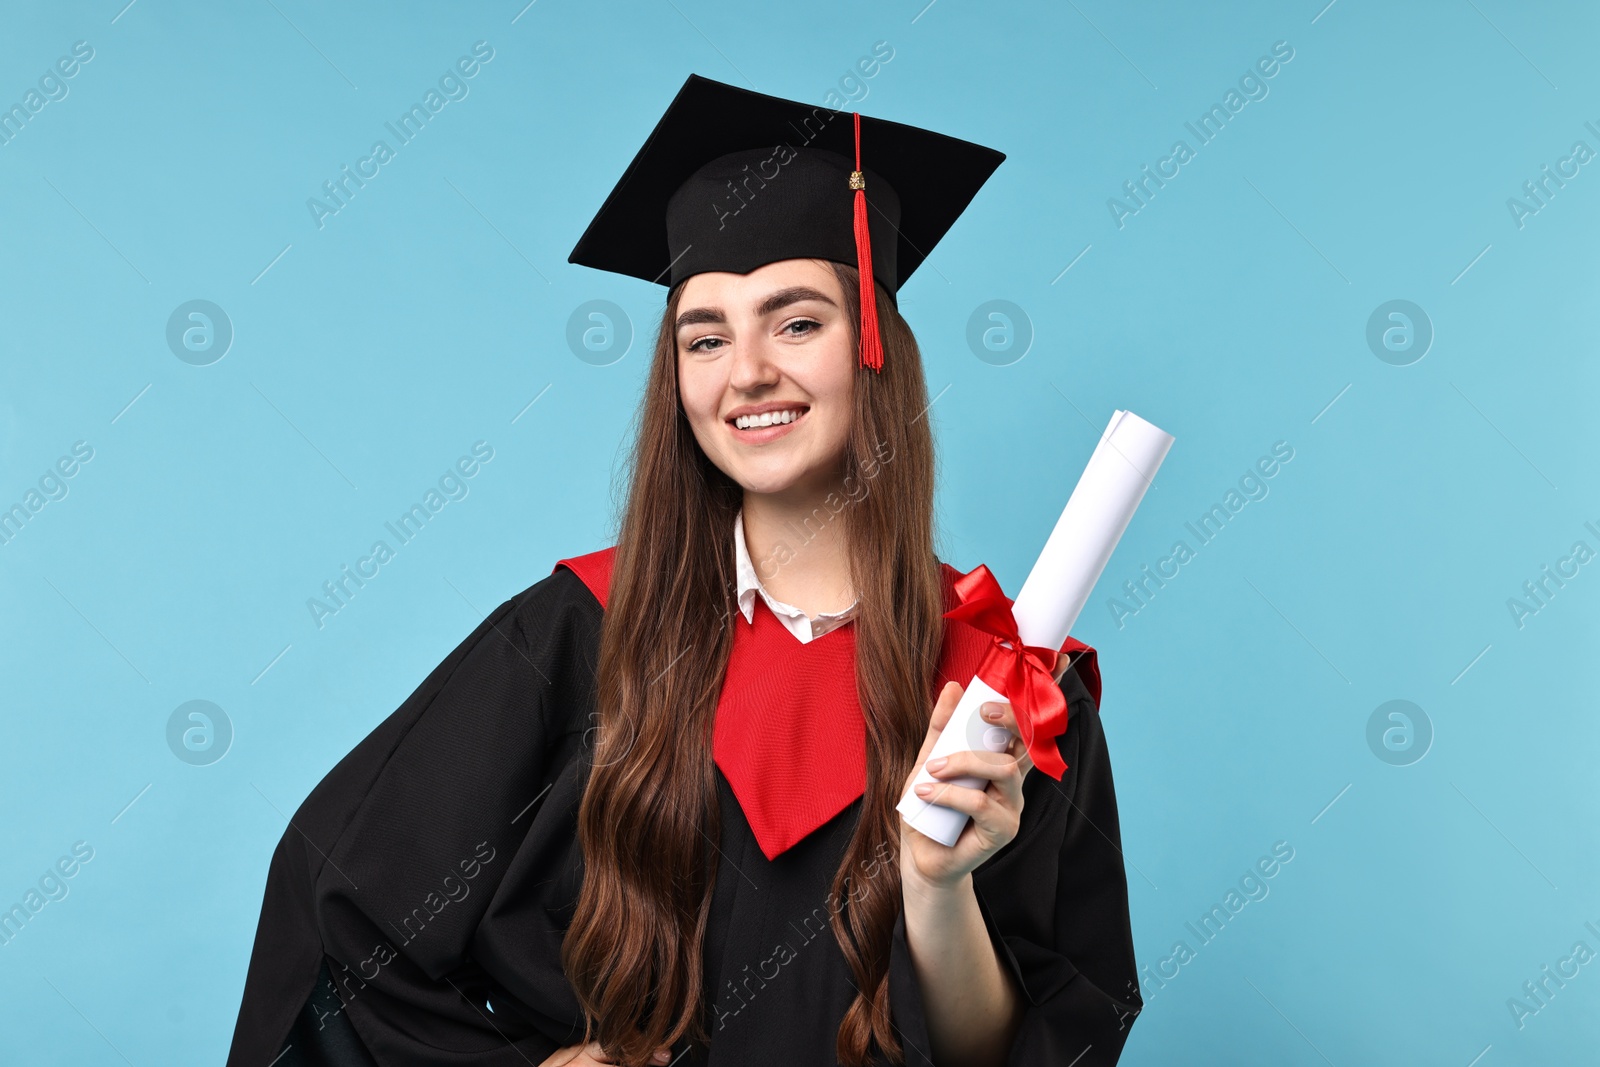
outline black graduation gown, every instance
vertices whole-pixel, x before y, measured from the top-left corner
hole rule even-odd
[[[335,1065],[528,1067],[582,1037],[581,1015],[558,955],[583,876],[575,817],[586,775],[602,605],[581,579],[562,567],[494,610],[395,711],[333,768],[298,808],[274,853],[227,1067]],[[1111,767],[1095,701],[1074,669],[1060,682],[1069,706],[1069,729],[1057,740],[1068,770],[1059,783],[1036,771],[1028,774],[1019,836],[973,873],[981,911],[1004,961],[1024,991],[1027,1012],[1008,1064],[1090,1067],[1115,1063],[1140,1007]],[[727,782],[717,771],[722,827],[713,912],[705,948],[705,1014],[712,1047],[675,1050],[675,1065],[832,1066],[837,1028],[854,994],[851,974],[825,920],[830,885],[860,811],[860,800],[771,862],[763,855]],[[910,1065],[932,1064],[923,1003],[908,954],[903,915],[896,927],[891,958],[891,1011]]]

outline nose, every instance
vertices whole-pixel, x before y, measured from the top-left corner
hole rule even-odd
[[[755,393],[778,383],[780,376],[778,366],[774,360],[770,341],[759,331],[752,331],[734,342],[729,382],[730,388],[741,393]]]

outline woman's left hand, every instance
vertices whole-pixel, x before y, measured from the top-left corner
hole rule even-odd
[[[985,788],[978,789],[938,781],[918,786],[915,794],[928,801],[968,814],[972,818],[953,846],[947,846],[916,831],[901,818],[901,872],[903,882],[915,879],[923,886],[941,890],[959,884],[969,873],[1016,837],[1023,805],[1022,784],[1033,763],[1022,741],[1010,703],[990,701],[979,709],[986,723],[1007,728],[1012,738],[1005,752],[959,751],[950,755],[942,766],[928,766],[929,773],[941,781],[966,775],[986,780]],[[902,790],[909,788],[927,759],[962,694],[962,686],[950,681],[942,690],[912,772]]]

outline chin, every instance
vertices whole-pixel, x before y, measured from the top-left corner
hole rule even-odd
[[[745,492],[766,495],[781,494],[794,488],[803,480],[797,477],[772,476],[745,472],[739,472],[732,478]]]
[[[768,495],[784,493],[801,487],[816,478],[816,472],[809,469],[794,469],[768,470],[736,467],[729,475],[746,492]]]

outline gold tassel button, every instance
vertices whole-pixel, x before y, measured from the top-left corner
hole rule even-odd
[[[864,172],[857,170],[852,172],[849,181],[849,188],[853,190],[860,190],[866,187]]]

